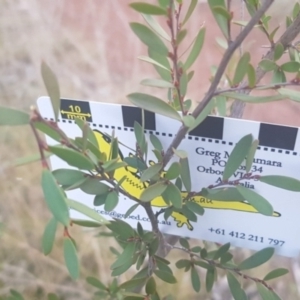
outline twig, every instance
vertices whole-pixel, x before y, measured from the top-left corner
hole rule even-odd
[[[273,60],[274,56],[274,50],[277,44],[281,43],[283,45],[284,49],[288,48],[294,39],[296,38],[300,31],[300,15],[298,15],[294,21],[287,29],[282,35],[276,43],[271,49],[263,58],[266,59]],[[245,107],[245,103],[238,100],[235,100],[232,106],[230,117],[241,118]],[[256,70],[256,83],[259,83],[266,73],[267,72],[263,70],[258,66]]]

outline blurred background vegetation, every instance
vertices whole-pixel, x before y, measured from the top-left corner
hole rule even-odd
[[[140,80],[154,75],[151,65],[138,61],[137,56],[146,54],[145,48],[130,30],[128,23],[143,19],[128,8],[129,0],[87,0],[83,1],[67,0],[0,0],[0,104],[26,110],[33,105],[38,97],[46,94],[40,74],[40,64],[43,59],[50,65],[59,79],[62,97],[116,103],[124,103],[129,92],[150,89],[139,85]],[[91,275],[98,276],[105,284],[111,281],[109,265],[114,257],[107,246],[116,246],[113,240],[95,237],[98,231],[73,228],[72,233],[79,245],[79,255],[82,262],[82,277],[76,282],[72,282],[64,265],[61,244],[61,236],[57,235],[57,242],[54,250],[48,258],[41,253],[41,238],[44,227],[50,216],[43,200],[40,185],[40,175],[41,167],[39,163],[14,168],[13,163],[17,158],[37,152],[37,148],[29,128],[0,128],[0,224],[5,224],[0,227],[0,300],[13,288],[25,294],[28,299],[44,299],[47,292],[56,292],[64,299],[91,299],[90,288],[85,282],[85,277]],[[199,1],[196,12],[188,26],[190,41],[204,22],[207,29],[207,38],[199,60],[195,66],[196,72],[188,94],[194,102],[200,101],[209,83],[210,67],[218,64],[223,50],[216,42],[216,38],[221,35],[214,23],[205,1]],[[243,118],[300,126],[300,106],[286,101],[282,103],[253,105],[248,105]],[[255,271],[258,277],[272,267],[290,267],[291,273],[273,284],[283,299],[300,299],[300,272],[298,259],[291,259],[276,257],[271,263]],[[176,271],[180,284],[173,286],[164,286],[162,294],[168,294],[171,288],[177,299],[231,299],[227,290],[226,277],[220,276],[211,295],[201,292],[201,296],[195,294],[190,286],[189,279],[184,273]],[[255,30],[244,45],[244,49],[251,51],[254,62],[258,61],[266,50],[260,46],[267,44],[260,31]],[[294,1],[277,1],[270,12],[274,17],[272,24],[283,24],[278,34],[285,29],[285,15],[291,11]],[[241,19],[242,1],[234,0],[234,19]],[[258,299],[253,289],[248,285],[249,299]],[[250,251],[237,249],[237,257],[247,255]],[[171,256],[179,255],[174,252]]]

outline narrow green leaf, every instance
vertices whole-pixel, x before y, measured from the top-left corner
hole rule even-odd
[[[123,265],[126,264],[127,267],[127,265],[128,260],[131,264],[129,265],[132,265],[131,260],[136,250],[136,244],[133,242],[128,242],[123,251],[118,257],[116,261],[111,265],[111,268],[112,270],[118,268]]]
[[[101,290],[106,290],[106,286],[96,278],[94,277],[87,277],[86,279],[87,283],[88,283],[94,287],[95,287]]]
[[[197,222],[197,217],[195,213],[191,210],[189,209],[187,205],[183,205],[182,210],[181,208],[181,213],[187,217],[187,219],[191,220],[189,221]]]
[[[273,214],[273,208],[272,206],[265,198],[254,191],[250,189],[244,187],[240,185],[236,186],[236,187],[239,192],[249,203],[251,205],[260,213],[267,216],[272,216]]]
[[[51,100],[52,105],[54,114],[55,120],[57,120],[60,107],[60,94],[59,85],[56,76],[47,64],[43,61],[41,65],[41,72],[43,80],[44,83],[47,90],[47,92]]]
[[[14,166],[20,166],[32,163],[33,162],[40,161],[41,159],[40,153],[37,153],[29,156],[18,158],[16,158],[14,162]],[[49,153],[46,153],[45,156],[47,158],[48,158],[53,154]]]
[[[235,146],[230,155],[225,166],[223,176],[223,180],[228,180],[238,168],[244,160],[250,149],[252,142],[253,138],[251,134],[244,136]]]
[[[162,79],[145,79],[140,82],[141,85],[156,87],[161,88],[174,88],[174,85],[170,82],[166,81]]]
[[[204,214],[204,210],[202,206],[201,205],[197,203],[192,201],[188,201],[187,203],[186,201],[186,204],[189,210],[193,211],[194,212],[199,215],[203,215]]]
[[[191,261],[186,259],[181,259],[177,261],[176,264],[175,264],[178,269],[186,268],[186,267],[191,265]]]
[[[215,200],[218,201],[243,201],[245,200],[235,187],[224,187],[226,188],[212,189],[204,189],[202,190],[203,196],[209,199]]]
[[[26,113],[18,110],[6,107],[0,106],[0,126],[3,125],[13,126],[22,125],[28,125],[30,120],[29,114]]]
[[[188,158],[180,158],[181,174],[181,178],[184,186],[187,192],[190,192],[191,190],[191,181],[190,170],[189,165]]]
[[[147,165],[141,160],[139,158],[132,156],[134,157],[127,157],[123,159],[125,160],[123,160],[128,166],[129,167],[133,168],[137,170],[143,171],[143,170],[147,169]]]
[[[193,288],[197,293],[199,292],[201,287],[201,283],[200,280],[199,275],[195,267],[192,267],[191,270],[191,279]]]
[[[167,56],[168,54],[168,49],[161,39],[152,31],[146,26],[142,24],[138,23],[130,23],[130,26],[133,31],[142,42],[154,51],[155,51],[162,55]]]
[[[139,206],[139,203],[135,204],[128,209],[124,216],[125,220],[128,216],[130,216],[133,211]]]
[[[85,178],[88,175],[78,170],[71,169],[67,169],[61,168],[63,169],[59,169],[52,171],[52,173],[58,183],[63,186],[68,186],[72,185],[77,182]]]
[[[172,107],[162,100],[156,97],[147,94],[139,93],[132,93],[127,96],[130,101],[135,105],[143,109],[156,113],[163,115],[176,120],[181,121],[181,118],[177,111],[172,108]]]
[[[86,220],[75,219],[71,219],[71,223],[82,227],[94,228],[101,227],[101,224],[97,222]]]
[[[263,284],[259,283],[256,283],[257,289],[258,292],[262,299],[263,300],[274,300],[273,296],[270,290],[266,288]]]
[[[286,98],[290,98],[288,99],[295,101],[300,102],[300,92],[298,91],[285,88],[281,88],[277,90],[280,94]]]
[[[156,283],[154,278],[152,277],[150,277],[147,282],[146,285],[145,290],[147,294],[148,295],[152,295],[156,293]]]
[[[268,273],[263,279],[265,281],[280,277],[285,275],[290,272],[288,271],[290,270],[283,268],[279,268],[277,269],[276,269]]]
[[[259,65],[262,70],[267,72],[276,70],[278,67],[278,65],[273,61],[271,60],[266,59],[262,60],[259,64]]]
[[[69,211],[64,194],[59,186],[58,186],[54,177],[50,171],[44,169],[42,175],[42,187],[45,199],[48,207],[55,218],[64,225],[67,226],[69,225]]]
[[[227,274],[227,279],[230,290],[232,295],[234,299],[235,300],[246,300],[248,299],[241,287],[240,283],[236,278],[236,277],[229,272]]]
[[[295,73],[299,71],[300,67],[300,63],[295,61],[290,61],[285,63],[280,66],[281,70],[285,72]]]
[[[171,42],[171,38],[170,37],[157,21],[149,14],[142,14],[143,17],[150,27],[159,35],[163,38],[170,42]]]
[[[168,183],[167,187],[163,193],[163,197],[166,202],[169,203],[171,202],[174,207],[177,208],[181,208],[182,206],[182,200],[181,193],[177,187],[171,182]]]
[[[176,40],[178,46],[182,41],[183,41],[187,34],[187,30],[185,29],[182,30],[181,29],[177,35],[177,36]],[[190,81],[190,78],[189,79]]]
[[[158,182],[152,185],[151,185],[144,190],[141,195],[140,200],[144,202],[148,202],[153,200],[155,198],[162,195],[162,193],[166,190],[167,186],[167,185],[162,182]]]
[[[246,74],[248,69],[248,67],[250,60],[250,54],[249,52],[245,52],[241,57],[238,62],[237,65],[232,83],[233,83],[234,86],[238,84],[242,81]]]
[[[248,84],[248,85],[250,88],[254,88],[256,84],[256,73],[255,69],[252,64],[249,63],[249,64],[247,68]]]
[[[100,183],[98,179],[91,178],[88,178],[80,187],[81,190],[86,193],[92,195],[99,195],[107,193],[109,191],[109,187],[105,184],[101,182]]]
[[[276,101],[285,99],[286,97],[282,95],[265,96],[261,96],[255,97],[257,96],[244,95],[246,94],[227,92],[229,93],[222,93],[222,95],[228,98],[230,98],[238,100],[245,102],[252,103],[264,103]]]
[[[281,58],[284,52],[284,48],[282,44],[281,43],[277,43],[279,44],[276,44],[274,51],[274,60],[276,61]],[[277,28],[279,28],[278,26]]]
[[[195,118],[191,115],[186,115],[182,117],[182,120],[185,126],[189,128],[193,128],[195,123]]]
[[[87,132],[87,137],[90,142],[99,149],[99,147],[97,139],[93,130],[90,128],[89,123],[88,123],[85,121],[78,118],[75,118],[75,122],[82,131],[84,128],[84,126],[88,125],[86,128]]]
[[[215,99],[216,106],[218,110],[218,114],[221,116],[226,116],[227,111],[227,107],[226,104],[227,100],[226,97],[225,97],[221,95],[222,96],[216,96]]]
[[[162,64],[151,58],[146,56],[138,56],[138,60],[139,59],[143,61],[147,62],[153,65],[155,66],[153,67],[159,67],[158,69],[156,68],[158,70],[160,68],[164,70],[164,71],[168,71],[168,75],[170,71],[170,70]],[[165,77],[167,76],[162,76],[162,78],[166,80]]]
[[[162,164],[158,163],[151,166],[142,173],[141,180],[143,182],[150,180],[160,172],[162,168]]]
[[[211,291],[215,280],[215,274],[216,270],[215,268],[211,268],[207,270],[206,275],[206,291],[209,292]]]
[[[215,11],[215,7],[221,7],[226,10],[225,0],[208,0],[208,3],[212,12],[213,15],[216,20],[218,25],[226,39],[228,39],[229,34],[228,33],[228,21],[227,17],[225,17],[223,13],[220,13],[218,9],[216,10]]]
[[[73,209],[96,221],[100,223],[101,224],[109,224],[109,221],[108,221],[94,210],[95,209],[92,209],[86,205],[82,203],[75,201],[76,200],[67,199],[67,203],[71,209]]]
[[[248,153],[246,159],[246,172],[249,172],[251,169],[253,162],[254,157],[256,152],[257,147],[259,143],[259,141],[258,140],[254,140]]]
[[[40,122],[34,122],[34,127],[38,129],[40,131],[47,135],[56,141],[60,143],[61,141],[61,137],[59,133],[52,127],[48,124]]]
[[[273,75],[271,81],[272,84],[282,83],[286,82],[286,78],[285,74],[282,70],[278,68],[279,69],[274,70]]]
[[[204,120],[210,113],[214,107],[215,105],[214,101],[210,101],[205,107],[196,119],[194,124],[192,128],[189,128],[189,132],[195,128],[203,122],[201,121],[205,121]]]
[[[93,165],[92,161],[83,154],[72,149],[64,147],[65,146],[49,146],[49,150],[54,154],[63,160],[70,165],[82,170],[90,170],[94,169],[94,165]]]
[[[48,255],[52,250],[54,242],[56,230],[57,228],[57,220],[53,217],[48,223],[45,228],[43,235],[42,242],[43,253],[46,255]]]
[[[67,268],[70,274],[73,279],[77,279],[79,276],[79,264],[77,255],[77,251],[72,241],[69,237],[65,237],[64,240],[63,244],[64,252],[64,257]]]
[[[186,93],[187,93],[188,81],[187,73],[184,69],[183,72],[180,78],[180,85],[179,87],[181,92],[181,96],[184,97],[185,97]]]
[[[147,62],[152,63],[157,72],[160,76],[163,79],[169,82],[173,81],[172,80],[171,72],[171,68],[170,63],[167,57],[168,56],[161,55],[155,51],[149,48],[148,49],[148,54],[151,61],[149,61]]]
[[[151,144],[152,144],[154,148],[160,151],[164,150],[163,149],[162,145],[160,141],[155,135],[151,134],[150,137]]]
[[[141,14],[156,15],[166,15],[166,10],[161,7],[147,3],[141,2],[133,2],[135,3],[130,3],[129,6],[138,12],[143,13]]]
[[[214,259],[216,260],[223,256],[223,255],[229,251],[230,247],[230,243],[225,243],[227,244],[222,245],[216,252],[213,258]]]
[[[118,197],[118,193],[115,191],[113,191],[109,193],[108,194],[106,198],[105,205],[104,207],[105,211],[112,211],[117,205],[119,200]]]
[[[180,164],[177,162],[173,162],[172,164],[167,171],[165,175],[165,178],[169,179],[167,180],[172,180],[177,178],[180,174]]]
[[[187,59],[185,63],[184,64],[184,69],[187,70],[191,67],[199,55],[203,46],[204,42],[205,34],[205,28],[201,28],[198,34],[195,39],[193,46]]]
[[[198,2],[198,0],[191,0],[190,4],[184,19],[182,22],[182,26],[187,22],[193,13],[195,9]]]
[[[254,268],[259,266],[263,264],[269,260],[273,255],[275,250],[274,248],[268,247],[257,252],[239,264],[238,267],[241,270],[246,270]]]
[[[300,192],[300,181],[294,178],[289,177],[285,176],[275,175],[267,175],[265,176],[260,176],[259,179],[260,181],[265,183],[279,188],[296,192]]]
[[[155,270],[154,273],[157,277],[161,279],[161,280],[171,284],[175,284],[177,281],[175,277],[171,273],[163,271],[157,270]]]

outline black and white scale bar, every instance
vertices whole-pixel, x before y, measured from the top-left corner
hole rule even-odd
[[[264,149],[268,148],[281,149],[294,152],[298,152],[300,148],[300,138],[298,133],[299,129],[294,127],[279,125],[236,119],[211,116],[208,116],[200,125],[189,133],[189,138],[205,138],[219,140],[236,143],[242,136],[250,133],[259,140],[260,147]],[[70,109],[71,105],[80,107],[82,113],[91,113],[91,117],[86,118],[86,121],[92,123],[95,127],[124,130],[124,128],[134,128],[134,122],[142,123],[142,112],[140,108],[131,106],[74,100],[62,99],[61,112]],[[145,122],[145,129],[155,134],[159,135],[173,137],[181,125],[180,121],[174,120],[145,110],[144,118]],[[53,114],[51,104],[48,97],[42,97],[38,99],[39,107],[42,107],[41,114],[48,118]],[[61,113],[59,118],[66,120],[66,113]],[[166,132],[166,123],[168,128],[172,128],[172,132]],[[112,122],[115,126],[111,126]]]

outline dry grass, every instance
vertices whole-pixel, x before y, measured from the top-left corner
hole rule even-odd
[[[153,71],[150,67],[137,61],[136,57],[146,51],[129,30],[128,22],[139,18],[127,9],[128,0],[88,0],[84,1],[58,0],[1,0],[0,4],[1,14],[0,25],[0,104],[26,109],[41,95],[45,94],[39,70],[41,59],[46,60],[56,72],[60,82],[62,96],[80,99],[92,99],[105,102],[124,102],[126,93],[143,89],[137,85],[141,78],[150,77]],[[80,247],[79,255],[83,263],[81,279],[76,282],[71,281],[63,263],[61,243],[61,236],[57,235],[57,242],[51,256],[45,257],[41,252],[40,242],[43,229],[50,216],[43,201],[39,183],[41,167],[38,163],[23,167],[15,168],[11,166],[15,158],[36,152],[35,142],[28,128],[0,128],[0,221],[6,225],[0,240],[0,297],[7,294],[11,287],[25,293],[28,299],[44,299],[47,292],[57,292],[66,299],[91,299],[84,277],[91,275],[97,276],[105,283],[109,282],[109,264],[113,258],[106,246],[114,242],[93,237],[95,232],[73,228],[72,232]],[[173,292],[179,299],[230,299],[225,278],[220,276],[212,295],[207,295],[203,292],[197,296],[193,293],[187,276],[178,271],[180,285],[163,287],[163,293]],[[204,93],[208,83],[209,66],[218,62],[220,54],[213,39],[209,39],[196,68],[202,71],[194,81],[189,94],[195,100]],[[292,273],[276,283],[284,299],[300,299],[294,276],[299,278],[297,261],[278,257],[265,268],[256,271],[257,277],[271,267],[281,266],[294,268]],[[208,25],[211,18],[207,13],[207,8],[201,4],[198,8],[199,18],[195,17],[191,26],[193,32],[205,20]],[[217,28],[209,26],[209,36],[219,35]],[[238,251],[238,256],[242,257],[250,251]],[[255,47],[258,60],[261,55],[261,50]],[[179,253],[172,253],[169,258],[178,258]],[[250,299],[257,299],[254,291]],[[246,290],[253,291],[253,284]],[[254,36],[257,41],[262,38]]]

